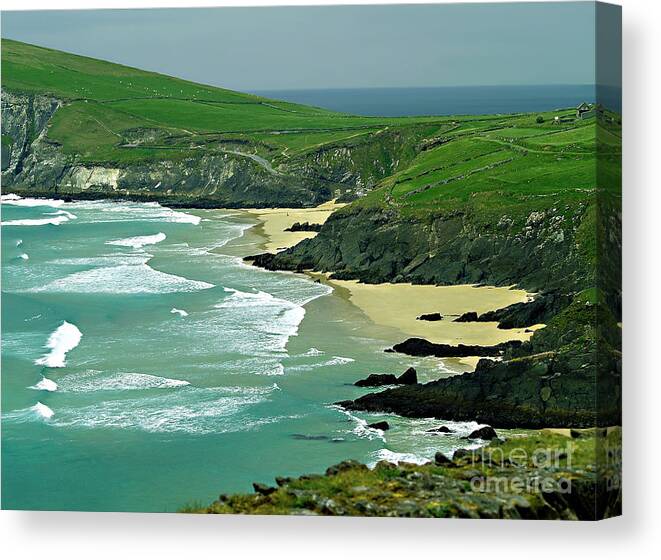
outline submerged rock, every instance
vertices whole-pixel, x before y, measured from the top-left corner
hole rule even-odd
[[[330,436],[323,435],[319,435],[301,434],[295,433],[297,434],[292,434],[291,438],[298,440],[319,441],[328,440]]]
[[[454,433],[454,430],[453,430],[448,427],[444,425],[439,427],[426,430],[426,433]]]

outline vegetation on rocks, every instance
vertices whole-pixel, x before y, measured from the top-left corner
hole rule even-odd
[[[577,438],[573,439],[547,432],[531,433],[505,440],[495,439],[486,447],[475,451],[458,450],[451,459],[438,453],[435,461],[422,465],[381,461],[371,469],[355,461],[346,461],[328,468],[324,475],[305,475],[298,478],[276,478],[276,487],[256,482],[254,494],[223,495],[206,507],[192,506],[180,510],[188,513],[336,515],[403,517],[435,517],[592,520],[618,514],[621,509],[621,493],[618,475],[621,456],[618,452],[619,430],[608,432],[576,432]]]

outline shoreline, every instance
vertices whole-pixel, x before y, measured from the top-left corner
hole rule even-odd
[[[318,232],[310,231],[284,231],[289,228],[295,223],[308,223],[318,225],[322,225],[334,211],[346,205],[338,202],[334,199],[315,207],[307,208],[245,208],[241,210],[256,219],[260,222],[254,226],[254,230],[266,239],[262,245],[265,251],[275,253],[292,247],[303,240],[315,237]]]
[[[355,280],[333,280],[325,273],[307,272],[309,276],[329,285],[359,308],[376,324],[396,329],[408,337],[419,337],[435,344],[491,346],[514,340],[527,341],[541,324],[526,328],[498,329],[498,322],[453,322],[464,312],[475,311],[479,314],[503,308],[513,304],[530,301],[533,294],[510,287],[501,287],[466,285],[437,286],[433,285],[415,285],[408,283],[365,284]],[[439,312],[444,318],[439,321],[418,321],[417,316],[431,312]]]
[[[434,285],[415,285],[408,283],[391,283],[371,284],[361,283],[357,280],[338,280],[330,278],[330,274],[311,271],[305,271],[306,275],[314,280],[332,287],[337,294],[357,307],[376,325],[389,328],[399,335],[392,337],[392,345],[412,337],[422,338],[434,344],[492,346],[511,341],[528,341],[535,330],[545,325],[538,325],[522,328],[498,329],[498,322],[453,322],[464,313],[470,311],[480,314],[501,309],[513,304],[531,301],[534,294],[512,286],[506,287],[467,285],[438,286]],[[275,253],[293,246],[302,240],[315,237],[317,232],[284,232],[295,222],[324,223],[333,211],[345,205],[330,201],[317,207],[304,209],[284,208],[258,209],[243,209],[246,214],[259,221],[251,230],[265,240],[259,245],[267,252]],[[442,358],[473,370],[482,356]],[[438,311],[444,318],[439,321],[418,321],[417,316]]]

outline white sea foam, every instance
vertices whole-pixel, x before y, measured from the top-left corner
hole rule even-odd
[[[49,407],[40,402],[36,402],[38,403],[29,409],[32,410],[35,414],[44,419],[51,419],[54,415],[54,411]]]
[[[62,206],[65,202],[63,200],[47,199],[23,198],[18,195],[10,194],[12,193],[0,196],[0,202],[3,204],[26,207],[37,207],[41,206],[58,207]]]
[[[302,306],[261,291],[251,293],[229,288],[224,288],[231,296],[216,304],[215,308],[228,311],[218,317],[225,331],[236,331],[236,340],[232,341],[234,348],[242,353],[254,353],[264,349],[274,352],[285,352],[286,345],[290,337],[297,335],[299,326],[305,315],[305,310]],[[258,335],[247,340],[242,334],[247,329]]]
[[[58,387],[57,383],[45,377],[41,377],[43,378],[34,386],[28,387],[32,389],[52,392],[57,391]]]
[[[54,416],[54,411],[49,407],[38,401],[37,404],[27,408],[14,410],[10,412],[2,413],[2,422],[8,421],[20,423],[49,420]]]
[[[98,268],[74,273],[64,278],[55,280],[43,286],[28,290],[35,292],[86,293],[127,294],[190,292],[214,287],[214,285],[206,282],[193,280],[155,270],[145,263],[135,265],[122,265]]]
[[[16,247],[18,247],[22,245],[23,244],[23,240],[22,239],[18,239],[16,242]]]
[[[323,351],[316,349],[318,348],[311,347],[309,350],[302,354],[301,353],[301,357],[313,357],[323,355],[324,353]]]
[[[270,376],[277,375],[284,375],[284,367],[281,363],[277,362],[273,366],[268,368],[258,374]]]
[[[94,266],[98,267],[105,266],[128,265],[136,265],[145,264],[154,256],[148,253],[142,252],[138,253],[116,253],[106,254],[90,257],[74,257],[55,259],[48,261],[48,264],[60,265],[89,266]]]
[[[172,308],[170,312],[172,314],[177,314],[182,317],[185,317],[189,315],[186,311],[182,309]]]
[[[406,462],[420,465],[430,462],[427,458],[411,453],[394,452],[386,448],[382,448],[371,455],[375,458],[367,465],[371,468],[379,461],[384,460],[393,463]]]
[[[52,225],[59,225],[70,220],[71,219],[64,215],[58,215],[51,218],[24,219],[5,221],[1,222],[1,226],[29,226]]]
[[[370,428],[367,421],[338,406],[332,405],[328,408],[333,408],[341,412],[348,417],[350,421],[355,425],[351,432],[358,437],[371,440],[376,439],[380,439],[385,442],[384,431],[373,428]]]
[[[23,260],[29,260],[29,255],[25,253],[23,253],[19,255],[19,258]]]
[[[72,213],[62,209],[59,209],[53,212],[47,212],[46,215],[53,216],[64,216],[71,220],[77,219],[77,216]]]
[[[82,334],[76,326],[65,321],[50,335],[45,347],[52,349],[51,352],[36,360],[35,364],[53,368],[56,367],[64,367],[66,364],[66,354],[80,343]]]
[[[59,427],[135,429],[159,433],[171,433],[182,432],[192,434],[220,433],[250,430],[259,425],[278,420],[266,417],[256,418],[247,412],[251,406],[264,401],[267,395],[254,393],[238,394],[229,393],[222,388],[207,389],[191,387],[186,387],[181,390],[160,395],[137,398],[107,400],[88,406],[58,409],[57,420],[52,424]]]
[[[311,364],[302,364],[293,366],[289,366],[288,369],[292,371],[311,371],[317,368],[343,365],[354,362],[355,360],[351,358],[339,356],[335,356],[331,359],[323,362]]]
[[[114,245],[118,246],[131,247],[135,249],[138,249],[148,245],[154,245],[166,239],[166,234],[161,232],[153,235],[132,237],[109,241],[106,242],[107,245]]]
[[[191,385],[188,381],[141,373],[127,372],[114,373],[109,375],[105,372],[94,370],[90,370],[82,373],[72,373],[60,379],[59,387],[62,392],[83,393],[101,391],[123,391],[153,389],[168,389],[182,387]]]
[[[126,222],[146,221],[151,222],[184,223],[197,225],[202,221],[200,217],[180,211],[173,210],[156,203],[136,203],[112,201],[81,201],[75,203],[71,207],[82,210],[89,210],[93,212],[91,221],[95,223]],[[88,217],[81,217],[82,221],[88,221]]]

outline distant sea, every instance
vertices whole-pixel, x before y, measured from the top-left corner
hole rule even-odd
[[[464,114],[484,114],[544,111],[575,106],[582,102],[596,102],[595,85],[546,85],[542,86],[495,86],[387,88],[274,90],[259,90],[252,93],[272,98],[324,108],[337,111],[369,116],[455,115]],[[599,89],[599,101],[618,111],[621,103],[619,91],[609,88]]]

